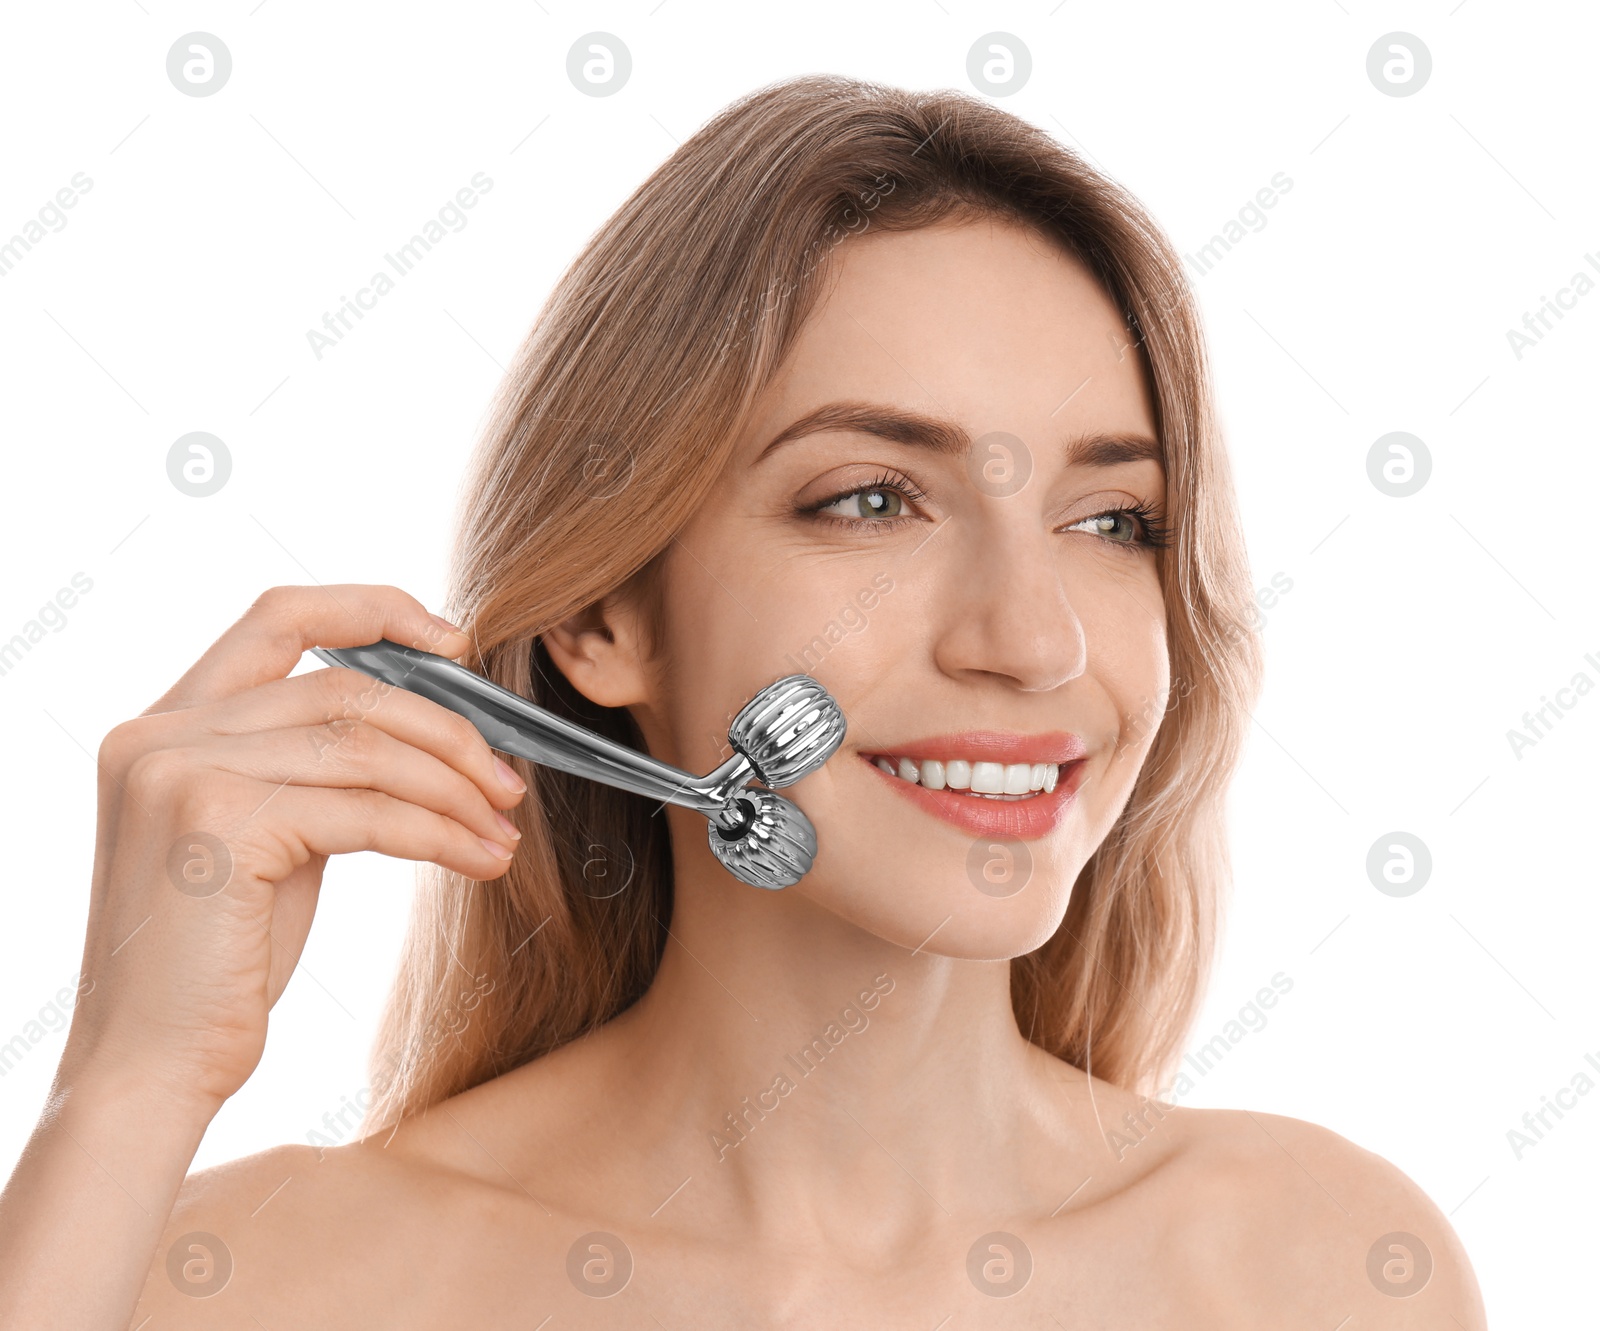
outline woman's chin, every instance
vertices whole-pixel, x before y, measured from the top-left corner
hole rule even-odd
[[[1054,890],[1038,877],[1002,897],[978,891],[959,867],[952,878],[949,870],[920,877],[898,871],[881,871],[864,878],[856,875],[847,883],[830,883],[825,876],[810,882],[817,870],[804,881],[805,895],[817,905],[866,932],[911,951],[967,960],[1006,960],[1034,951],[1054,935],[1064,915],[1071,881],[1065,890]]]

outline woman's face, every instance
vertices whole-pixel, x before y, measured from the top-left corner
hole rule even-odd
[[[1165,496],[1152,407],[1122,318],[1086,269],[1039,234],[999,220],[851,237],[835,253],[837,279],[798,339],[717,489],[669,551],[665,573],[668,678],[675,682],[636,710],[652,752],[695,773],[723,760],[732,713],[761,688],[788,673],[809,672],[839,701],[849,726],[841,747],[822,768],[784,791],[812,820],[820,846],[813,869],[790,891],[885,939],[951,956],[1000,959],[1033,950],[1057,930],[1076,876],[1123,809],[1164,710],[1169,680],[1164,609],[1150,527],[1127,509],[1161,512]],[[680,875],[701,860],[717,876],[698,816],[673,809]],[[952,781],[1000,790],[1010,780],[1055,771],[1058,790],[1004,801],[950,790]],[[881,770],[874,756],[910,773],[917,784]]]

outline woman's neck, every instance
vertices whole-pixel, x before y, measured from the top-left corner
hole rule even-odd
[[[998,1214],[1034,1199],[1048,1212],[1087,1176],[1104,1151],[1083,1074],[1037,1049],[1020,1034],[1012,1012],[1008,961],[954,959],[889,943],[793,893],[773,897],[730,882],[680,884],[663,960],[650,989],[637,1004],[589,1038],[585,1057],[629,1124],[650,1177],[661,1175],[668,1159],[686,1184],[670,1205],[698,1223],[775,1231],[802,1243],[862,1230],[910,1237],[947,1217],[957,1198]]]

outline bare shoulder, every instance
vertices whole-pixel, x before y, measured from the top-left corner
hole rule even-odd
[[[182,1185],[150,1266],[132,1325],[212,1331],[311,1326],[327,1331],[516,1324],[532,1300],[584,1298],[568,1281],[564,1262],[530,1261],[530,1254],[565,1254],[574,1236],[587,1230],[552,1194],[560,1163],[527,1146],[528,1126],[535,1121],[555,1136],[560,1097],[525,1090],[551,1055],[448,1097],[370,1135],[335,1146],[283,1145],[192,1173]]]
[[[151,1327],[257,1331],[260,1326],[314,1325],[329,1328],[408,1325],[436,1296],[438,1266],[416,1262],[419,1250],[438,1257],[450,1234],[445,1218],[460,1201],[461,1181],[407,1157],[355,1143],[338,1147],[280,1146],[190,1174],[183,1184],[153,1258],[132,1325],[151,1317]],[[429,1234],[433,1217],[442,1233]]]
[[[150,1315],[152,1326],[183,1328],[251,1328],[256,1324],[273,1325],[271,1317],[301,1313],[309,1323],[320,1304],[320,1317],[337,1326],[339,1309],[317,1299],[326,1292],[317,1268],[329,1262],[348,1262],[347,1235],[367,1229],[354,1215],[374,1185],[361,1157],[349,1149],[283,1145],[193,1173],[183,1182],[153,1259],[132,1325]]]
[[[1192,1216],[1188,1257],[1224,1280],[1210,1288],[1225,1299],[1229,1285],[1270,1326],[1304,1319],[1308,1325],[1360,1325],[1396,1329],[1449,1326],[1479,1331],[1487,1326],[1480,1293],[1466,1250],[1444,1214],[1422,1188],[1394,1164],[1329,1129],[1300,1119],[1255,1111],[1174,1108],[1177,1147],[1167,1160],[1163,1190],[1176,1193]]]

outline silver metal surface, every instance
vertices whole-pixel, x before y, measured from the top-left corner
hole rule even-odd
[[[711,850],[731,873],[753,886],[775,889],[793,885],[811,867],[817,848],[814,828],[799,807],[775,794],[746,786],[752,777],[771,789],[793,784],[824,764],[844,739],[846,722],[835,700],[814,678],[803,674],[788,675],[762,689],[735,717],[728,738],[736,753],[708,775],[700,778],[571,723],[447,658],[382,639],[376,643],[344,649],[312,648],[314,654],[329,664],[352,668],[435,701],[470,720],[494,749],[659,801],[697,810],[708,817]]]
[[[816,832],[804,813],[795,804],[772,792],[751,787],[735,795],[732,802],[746,807],[746,821],[738,832],[724,832],[716,819],[708,825],[708,842],[713,853],[729,872],[750,885],[775,890],[794,885],[811,867],[817,851]]]

